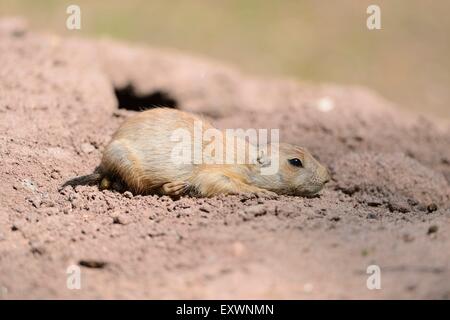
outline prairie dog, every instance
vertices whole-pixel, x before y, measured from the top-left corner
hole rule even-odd
[[[163,108],[155,108],[136,114],[125,121],[115,133],[103,153],[103,158],[96,174],[85,176],[83,181],[100,182],[100,188],[109,188],[112,180],[119,179],[132,193],[145,194],[157,194],[173,196],[190,195],[209,197],[221,194],[255,193],[262,192],[293,195],[313,195],[320,191],[330,179],[328,170],[315,159],[306,149],[288,144],[268,144],[266,153],[257,155],[253,162],[224,164],[210,163],[180,162],[174,161],[173,151],[181,143],[173,139],[174,131],[181,129],[191,134],[193,140],[195,135],[194,123],[201,121],[202,127],[200,134],[204,134],[207,130],[221,132],[206,121],[195,115],[173,109]],[[275,147],[279,152],[277,158],[278,165],[276,172],[269,174],[262,174],[260,169],[275,160],[271,152]],[[203,152],[208,147],[209,141],[201,141],[200,148]],[[251,155],[246,152],[245,158],[250,161]],[[192,151],[195,141],[187,150]],[[244,144],[248,148],[248,141]],[[238,151],[236,146],[233,150]]]

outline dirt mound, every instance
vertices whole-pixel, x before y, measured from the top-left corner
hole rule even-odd
[[[338,160],[332,168],[335,173],[334,177],[337,183],[337,189],[356,198],[370,206],[386,205],[392,210],[397,210],[405,212],[413,211],[416,205],[421,211],[436,210],[437,206],[449,204],[449,186],[443,175],[425,167],[415,160],[400,153],[385,154],[369,153],[352,153]]]
[[[450,126],[448,122],[398,112],[394,106],[367,89],[332,85],[315,86],[290,80],[256,78],[226,65],[173,51],[143,47],[106,40],[88,40],[31,32],[20,19],[0,20],[0,177],[0,296],[6,298],[363,298],[449,297],[450,208],[449,197],[450,165]],[[333,182],[317,198],[280,197],[274,198],[225,196],[209,199],[182,198],[176,201],[166,197],[143,196],[99,190],[95,187],[59,188],[68,178],[92,172],[99,162],[103,148],[122,121],[139,110],[161,104],[207,115],[220,128],[278,128],[282,141],[306,146],[332,170]],[[368,290],[366,268],[373,264],[379,265],[382,272],[382,290]],[[72,266],[81,267],[81,290],[67,288],[67,269]]]

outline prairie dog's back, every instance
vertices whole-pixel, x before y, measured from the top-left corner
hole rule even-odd
[[[191,139],[194,139],[194,121],[201,121],[204,130],[212,127],[209,123],[188,113],[168,108],[157,108],[148,110],[131,117],[125,121],[113,136],[104,153],[101,167],[106,171],[118,175],[128,186],[137,191],[145,191],[141,189],[155,188],[169,181],[188,180],[194,169],[195,164],[175,163],[171,160],[172,151],[180,142],[173,139],[174,132],[179,129],[185,130],[190,133]]]

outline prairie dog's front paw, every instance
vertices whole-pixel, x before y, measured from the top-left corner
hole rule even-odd
[[[173,196],[179,196],[184,194],[187,193],[188,189],[190,188],[190,184],[188,182],[180,181],[175,181],[177,182],[172,182],[164,184],[161,188],[164,195]]]

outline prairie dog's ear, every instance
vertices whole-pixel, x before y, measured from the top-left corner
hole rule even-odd
[[[268,154],[267,150],[259,150],[258,153],[257,159],[257,163],[262,167],[267,167],[271,165],[271,160]]]

